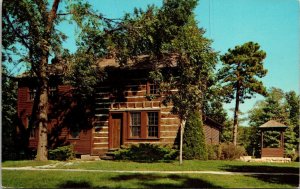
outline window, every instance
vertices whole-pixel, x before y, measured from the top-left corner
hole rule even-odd
[[[36,134],[35,129],[33,126],[30,126],[30,122],[31,116],[27,116],[27,128],[30,129],[29,132],[29,138],[32,139],[36,138]]]
[[[80,137],[80,131],[79,124],[77,123],[75,124],[70,128],[69,133],[69,139],[79,139]]]
[[[149,93],[150,95],[154,95],[158,94],[158,86],[155,84],[149,84]]]
[[[141,113],[136,112],[132,112],[134,113],[131,113],[131,122],[130,126],[131,130],[131,137],[140,137],[141,135]]]
[[[148,112],[148,137],[158,137],[158,112]]]
[[[128,112],[128,135],[129,139],[159,139],[159,119],[160,115],[159,111],[142,111],[138,112]]]
[[[49,97],[53,97],[52,98],[57,96],[57,90],[58,92],[57,86],[50,86],[49,89]]]
[[[73,139],[79,139],[79,137],[80,131],[78,130],[70,130],[70,137],[68,138]]]
[[[36,95],[36,91],[38,91],[34,88],[30,88],[29,91],[29,99],[30,101],[34,100],[34,99]]]

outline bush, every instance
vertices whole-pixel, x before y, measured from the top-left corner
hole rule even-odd
[[[221,146],[221,155],[220,159],[225,160],[232,160],[240,158],[240,156],[246,155],[246,151],[244,147],[242,146],[234,146],[234,144],[232,143],[222,143]]]
[[[201,121],[199,112],[196,112],[191,114],[188,118],[186,123],[185,128],[183,139],[183,158],[186,159],[198,159],[207,160],[207,151],[205,142],[205,138],[203,130],[203,126],[202,121]]]
[[[207,145],[208,159],[211,160],[219,160],[221,158],[222,150],[220,145]]]
[[[291,158],[292,161],[297,161],[295,162],[299,161],[299,152],[295,150],[285,150],[285,157]]]
[[[171,147],[157,145],[148,143],[141,143],[143,144],[136,145],[132,145],[129,147],[118,150],[118,151],[114,152],[114,156],[116,160],[128,160],[142,162],[155,162],[161,160],[167,161],[170,160],[175,160],[178,155],[178,151],[174,149],[169,148]]]
[[[74,159],[75,155],[74,151],[73,150],[73,146],[71,145],[67,146],[65,146],[59,147],[53,150],[49,150],[48,155],[49,153],[49,159],[54,160],[64,161],[72,159]]]

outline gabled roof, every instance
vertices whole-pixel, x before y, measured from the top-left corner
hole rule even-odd
[[[258,127],[261,128],[286,128],[287,126],[274,120],[271,120],[267,122],[260,126]]]

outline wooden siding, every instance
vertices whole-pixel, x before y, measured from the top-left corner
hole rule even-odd
[[[49,113],[48,120],[49,118],[48,125],[48,130],[50,137],[48,138],[50,147],[56,147],[56,144],[64,145],[69,144],[73,144],[75,152],[79,154],[91,154],[91,130],[83,131],[79,132],[79,139],[72,139],[69,135],[69,130],[63,126],[64,111],[57,115],[52,115],[58,112],[53,110],[54,107],[50,100],[49,108],[48,113]],[[33,100],[29,100],[29,84],[25,82],[19,82],[18,93],[18,115],[20,120],[22,124],[18,127],[24,127],[25,130],[27,130],[29,126],[28,124],[28,120],[32,113],[33,104]],[[72,87],[65,85],[58,85],[58,93],[60,97],[71,97],[70,91]],[[28,143],[28,147],[32,149],[36,149],[38,142],[38,128],[33,129],[35,133],[35,137],[30,137]],[[19,128],[19,135],[22,135]]]
[[[81,131],[78,138],[71,138],[68,127],[62,123],[66,112],[71,111],[67,109],[63,111],[54,109],[54,105],[50,103],[50,109],[51,115],[49,121],[49,132],[55,133],[59,129],[59,134],[57,138],[51,136],[50,141],[59,142],[63,144],[69,143],[73,144],[76,153],[81,154],[102,155],[107,152],[109,148],[112,148],[112,115],[117,114],[122,115],[121,132],[121,145],[126,145],[142,143],[147,143],[162,144],[171,146],[180,144],[178,138],[180,121],[177,115],[170,114],[173,106],[169,103],[166,107],[162,103],[163,96],[157,95],[151,101],[149,98],[149,83],[145,78],[148,72],[139,71],[139,72],[134,71],[132,72],[127,72],[123,74],[119,73],[115,73],[108,76],[107,80],[100,83],[95,92],[94,102],[92,108],[93,114],[92,123],[92,127]],[[32,110],[32,101],[28,101],[29,87],[25,85],[19,85],[18,98],[18,113],[24,124],[26,123],[26,116],[30,115]],[[130,112],[141,112],[143,129],[140,138],[130,138]],[[158,138],[152,138],[147,136],[147,112],[158,112],[159,117],[158,122]],[[204,130],[207,142],[215,144],[219,143],[219,128],[211,126],[209,124],[204,126]],[[58,92],[59,96],[72,98],[70,92],[72,87],[65,85],[58,85]],[[30,140],[30,146],[34,148],[37,146],[37,138]],[[58,99],[63,102],[66,99]]]
[[[203,126],[205,136],[205,140],[207,144],[219,144],[220,133],[219,129],[215,127],[210,125],[204,124],[204,128]]]

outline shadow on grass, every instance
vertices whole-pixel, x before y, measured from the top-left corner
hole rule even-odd
[[[179,175],[165,175],[145,174],[123,174],[125,175],[121,175],[111,178],[112,181],[123,181],[138,180],[139,182],[140,187],[147,188],[220,188],[220,186],[216,186],[204,180],[196,178],[192,178],[187,176]],[[168,183],[165,182],[168,181]]]
[[[247,166],[243,165],[229,165],[220,169],[232,172],[243,172],[264,173],[278,173],[278,175],[263,175],[259,174],[249,175],[247,176],[253,177],[259,180],[261,180],[268,183],[279,184],[287,184],[296,187],[299,185],[299,168],[295,167],[290,167],[286,166],[284,167],[280,167],[269,165],[258,165],[260,166],[255,165],[251,165]],[[286,175],[283,174],[285,173]]]
[[[65,189],[67,188],[71,189],[75,188],[88,188],[86,189],[92,188],[96,189],[101,188],[122,188],[122,182],[127,185],[131,186],[135,188],[220,188],[220,186],[216,186],[204,180],[183,175],[169,175],[147,174],[123,174],[116,176],[107,178],[106,184],[108,183],[106,186],[93,185],[90,181],[75,181],[69,180],[59,184],[57,188]],[[114,186],[116,182],[119,186]],[[107,181],[111,181],[110,184]]]
[[[85,181],[66,181],[66,182],[59,185],[58,188],[62,188],[60,189],[65,188],[65,189],[67,188],[71,188],[69,189],[74,188],[93,188],[93,187],[89,182]]]
[[[269,165],[227,165],[221,168],[221,169],[226,171],[235,172],[250,172],[269,173],[294,173],[298,174],[299,172],[299,168],[295,167],[291,167],[285,166],[287,167],[282,166],[280,167]]]

